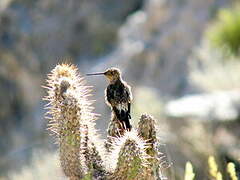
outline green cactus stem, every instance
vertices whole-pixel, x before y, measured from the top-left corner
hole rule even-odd
[[[150,165],[152,168],[152,172],[151,170],[152,176],[153,177],[160,177],[158,178],[163,179],[165,178],[162,173],[162,166],[165,162],[165,165],[167,162],[163,160],[166,157],[159,151],[160,143],[160,142],[157,137],[156,130],[156,121],[152,116],[145,114],[143,114],[140,118],[140,120],[138,124],[138,135],[144,139],[148,145],[148,146],[146,149],[146,153],[151,157],[149,160]]]
[[[145,177],[149,175],[146,167],[148,167],[148,160],[149,156],[147,155],[145,149],[146,151],[147,146],[144,140],[139,137],[136,130],[134,129],[133,128],[130,132],[126,131],[124,135],[118,138],[115,138],[112,145],[112,150],[109,155],[110,158],[111,156],[111,162],[109,163],[112,169],[113,174],[108,178],[111,179],[126,180],[135,179],[142,179],[142,177]]]
[[[44,99],[49,101],[47,108],[49,110],[47,114],[51,115],[48,122],[49,129],[55,136],[59,145],[61,166],[65,175],[71,179],[79,179],[84,177],[92,166],[99,167],[93,171],[99,171],[103,172],[102,161],[98,152],[96,153],[96,148],[94,144],[99,136],[95,136],[96,131],[94,128],[94,120],[96,119],[96,115],[91,112],[93,108],[91,106],[92,102],[87,99],[89,95],[89,89],[85,86],[85,82],[80,77],[75,66],[63,64],[56,66],[48,77],[47,83],[48,95]],[[102,146],[98,142],[98,146]],[[88,158],[93,156],[96,158]]]

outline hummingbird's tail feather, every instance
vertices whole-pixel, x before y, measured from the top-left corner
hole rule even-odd
[[[124,120],[126,121],[122,121],[124,122],[127,129],[130,130],[131,130],[132,126],[131,125],[128,117]]]
[[[128,111],[122,110],[122,109],[120,110],[115,107],[113,107],[113,110],[117,118],[123,125],[124,129],[126,129],[131,130],[131,126],[132,127],[130,123],[130,117],[131,117]]]

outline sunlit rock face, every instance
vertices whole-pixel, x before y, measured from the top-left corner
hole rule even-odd
[[[176,100],[171,101],[166,105],[165,112],[167,116],[174,118],[182,119],[187,118],[194,118],[198,119],[202,121],[207,121],[212,120],[219,121],[236,120],[239,116],[240,99],[240,95],[239,91],[234,90],[236,91],[222,91],[213,93],[205,94],[189,95]]]

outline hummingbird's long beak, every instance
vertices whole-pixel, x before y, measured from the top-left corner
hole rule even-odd
[[[101,73],[92,73],[86,74],[87,76],[98,75],[104,75],[106,73],[103,72],[99,72]]]

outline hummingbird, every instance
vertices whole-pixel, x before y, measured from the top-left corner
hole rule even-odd
[[[130,121],[131,117],[130,113],[131,107],[132,97],[131,88],[126,82],[122,80],[121,73],[121,71],[117,68],[112,67],[108,69],[104,72],[96,73],[85,74],[88,76],[95,75],[104,75],[107,79],[109,82],[109,84],[105,90],[105,100],[106,104],[110,107],[122,125],[124,129],[131,130],[131,126]]]

